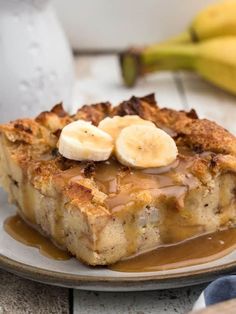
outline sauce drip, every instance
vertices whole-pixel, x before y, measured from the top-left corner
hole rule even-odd
[[[144,208],[150,204],[159,209],[168,203],[169,208],[183,208],[184,204],[184,199],[187,192],[199,185],[199,181],[189,170],[193,163],[198,156],[193,156],[187,152],[181,153],[181,150],[178,158],[171,164],[165,167],[138,169],[134,169],[123,166],[113,158],[103,162],[93,163],[91,169],[89,164],[81,163],[76,167],[68,169],[56,175],[57,184],[64,186],[73,183],[83,181],[87,176],[93,179],[98,189],[105,194],[104,203],[105,207],[110,211],[113,216],[118,218],[123,221],[125,236],[127,240],[127,251],[130,255],[137,251],[137,240],[139,236],[139,230],[137,220],[139,210]],[[175,242],[180,241],[179,236],[175,239],[178,230],[176,227],[167,240],[167,242]],[[196,234],[196,229],[192,235],[191,230],[185,234],[190,237]],[[175,210],[171,211],[171,216],[179,211]],[[165,221],[166,223],[168,212],[166,209]],[[174,225],[172,218],[169,223]],[[181,226],[181,231],[183,223],[178,221]]]
[[[97,166],[95,169],[94,179],[101,190],[108,196],[105,202],[107,206],[110,210],[115,210],[118,206],[125,205],[129,202],[134,201],[136,194],[145,190],[150,192],[153,195],[157,194],[160,195],[172,196],[178,199],[179,191],[179,187],[184,186],[192,187],[197,184],[197,180],[186,171],[192,162],[191,158],[179,157],[176,161],[167,167],[153,168],[149,168],[142,170],[124,168],[114,160],[110,160]]]
[[[47,257],[57,260],[67,260],[71,258],[67,252],[62,250],[57,247],[48,239],[36,230],[31,227],[27,224],[24,221],[19,215],[15,215],[6,219],[4,223],[4,228],[7,233],[13,238],[18,241],[24,244],[29,246],[38,248],[41,254]]]
[[[112,270],[123,272],[148,272],[172,269],[206,263],[220,258],[233,251],[236,247],[236,228],[232,228],[225,230],[221,230],[214,233],[202,235],[179,243],[160,247],[153,250],[119,262],[108,267]]]
[[[176,198],[177,200],[182,198],[182,194],[179,193],[182,188],[186,186],[186,190],[193,188],[198,184],[198,180],[194,176],[189,173],[188,169],[193,162],[194,157],[188,156],[180,155],[177,160],[168,166],[164,167],[143,169],[143,170],[132,169],[125,167],[118,163],[114,158],[107,161],[95,164],[92,176],[100,191],[101,191],[107,195],[105,202],[108,209],[117,211],[117,207],[121,208],[126,205],[126,204],[135,200],[137,193],[141,192],[145,190],[150,192],[152,196],[163,195]],[[80,166],[73,168],[64,171],[56,177],[57,182],[64,185],[74,181],[80,180],[84,178],[84,169],[85,165],[81,164]]]

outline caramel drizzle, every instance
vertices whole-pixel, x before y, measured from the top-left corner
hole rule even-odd
[[[125,234],[127,242],[127,255],[135,253],[137,249],[137,240],[139,236],[139,229],[137,223],[136,215],[137,211],[149,204],[151,199],[156,203],[152,206],[159,206],[159,200],[163,198],[173,199],[178,207],[183,207],[184,203],[184,198],[187,191],[197,186],[198,181],[194,176],[189,173],[188,168],[193,164],[194,156],[188,155],[180,155],[176,161],[167,167],[154,168],[150,168],[142,170],[130,169],[119,164],[114,158],[107,161],[94,164],[93,178],[99,190],[106,194],[105,205],[111,212],[115,216],[123,221]],[[64,185],[84,177],[84,164],[82,163],[77,167],[64,171],[59,177]],[[136,196],[140,193],[145,193],[149,198],[149,202],[140,201],[142,198]]]

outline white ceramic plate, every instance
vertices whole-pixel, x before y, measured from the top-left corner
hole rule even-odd
[[[15,207],[8,204],[6,195],[1,189],[0,194],[0,266],[5,269],[26,278],[46,283],[80,289],[103,291],[135,291],[161,289],[178,287],[200,283],[209,281],[226,272],[233,272],[236,267],[236,251],[222,258],[209,263],[188,267],[165,271],[161,271],[144,273],[123,273],[109,270],[104,267],[96,268],[90,268],[82,264],[75,259],[64,261],[58,261],[45,257],[39,253],[38,249],[29,247],[16,241],[5,232],[3,226],[4,220],[15,213]]]

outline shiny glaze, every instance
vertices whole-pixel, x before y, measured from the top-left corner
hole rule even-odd
[[[4,228],[7,233],[13,238],[18,241],[28,246],[34,247],[38,248],[41,254],[50,258],[57,260],[66,260],[70,259],[70,255],[65,251],[62,250],[57,247],[48,239],[36,230],[29,226],[19,215],[8,217],[4,223]]]
[[[191,165],[194,158],[191,156],[180,155],[177,160],[167,167],[140,169],[131,169],[123,166],[113,159],[104,162],[96,163],[94,166],[94,170],[91,174],[99,189],[107,195],[105,202],[105,205],[111,210],[117,211],[117,207],[124,206],[128,203],[135,200],[137,193],[144,191],[148,191],[153,196],[157,196],[161,195],[172,196],[177,199],[182,197],[181,191],[193,188],[199,183],[196,178],[188,172],[188,169]],[[57,177],[57,181],[61,179],[64,184],[79,180],[84,177],[84,164],[80,166],[64,171]],[[187,187],[184,190],[183,187]]]
[[[232,229],[223,230],[210,234],[203,235],[175,244],[163,246],[156,249],[119,262],[109,267],[111,270],[123,272],[148,272],[172,269],[206,263],[224,256],[233,251],[236,247],[236,228],[230,228]]]
[[[130,255],[135,253],[137,249],[137,240],[139,236],[139,227],[137,221],[138,212],[149,205],[160,208],[161,204],[165,204],[167,199],[173,208],[184,206],[184,199],[186,194],[190,189],[194,189],[199,183],[198,179],[192,175],[188,169],[193,163],[196,157],[188,152],[184,152],[184,154],[180,154],[176,160],[171,164],[165,167],[140,169],[129,168],[122,165],[112,158],[109,161],[94,163],[90,175],[95,182],[98,189],[107,195],[104,201],[105,207],[111,212],[112,216],[120,219],[124,227],[125,236],[127,241],[126,251]],[[81,163],[78,167],[66,170],[57,177],[64,185],[76,181],[80,182],[81,179],[85,178],[85,163]],[[187,235],[193,236],[197,232],[190,229]],[[178,240],[172,242],[177,242]]]

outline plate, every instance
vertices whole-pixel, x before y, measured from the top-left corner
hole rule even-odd
[[[170,270],[152,272],[126,273],[109,270],[105,267],[93,268],[88,267],[73,258],[66,261],[57,261],[46,257],[40,254],[38,249],[27,246],[15,240],[6,233],[3,227],[4,222],[6,218],[14,214],[16,210],[14,206],[7,203],[7,196],[1,189],[0,194],[0,267],[18,275],[29,279],[49,284],[86,290],[103,291],[138,291],[174,288],[206,282],[214,279],[224,273],[233,273],[236,268],[236,251],[232,252],[224,257],[209,263],[176,269]]]

